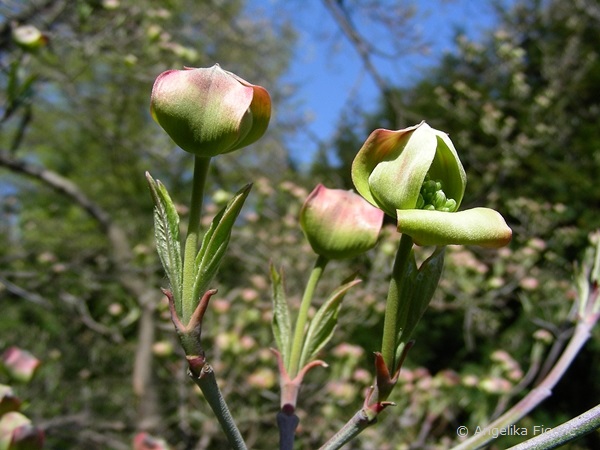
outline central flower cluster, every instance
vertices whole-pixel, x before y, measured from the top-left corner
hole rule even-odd
[[[429,174],[427,174],[422,186],[417,200],[416,209],[430,210],[434,210],[448,212],[453,212],[457,210],[458,206],[456,200],[448,198],[442,187],[442,182],[438,180],[431,180]]]

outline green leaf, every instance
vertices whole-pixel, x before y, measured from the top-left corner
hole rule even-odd
[[[438,247],[429,258],[424,261],[418,269],[414,260],[414,256],[410,255],[412,259],[405,272],[405,275],[401,281],[401,298],[402,300],[398,313],[399,334],[397,339],[398,347],[396,355],[398,357],[404,346],[409,340],[417,325],[428,306],[437,288],[443,268],[444,261],[445,247]]]
[[[160,259],[169,281],[171,290],[177,313],[181,315],[182,275],[183,271],[181,253],[181,244],[179,240],[179,217],[174,204],[169,195],[164,185],[159,180],[154,180],[147,171],[146,176],[155,206],[154,213],[154,222],[156,246]]]
[[[23,82],[20,78],[20,65],[18,61],[15,61],[11,64],[8,76],[8,83],[6,89],[8,104],[7,109],[11,112],[15,109],[32,95],[32,85],[37,79],[37,75],[29,75]]]
[[[341,307],[341,303],[346,292],[353,286],[359,283],[362,280],[354,280],[344,284],[334,291],[329,298],[319,309],[311,321],[305,338],[299,366],[302,367],[313,359],[318,353],[329,341],[332,337],[337,324],[338,315]]]
[[[279,273],[271,263],[270,270],[272,285],[273,316],[272,319],[272,329],[276,344],[284,363],[284,367],[288,367],[288,362],[290,350],[290,345],[292,333],[291,328],[291,323],[289,309],[285,293],[283,275]]]
[[[207,290],[215,275],[221,261],[226,251],[230,238],[233,226],[250,191],[252,185],[248,184],[238,191],[223,209],[214,218],[209,228],[205,234],[198,254],[195,261],[195,278],[193,290],[194,298],[198,298]]]

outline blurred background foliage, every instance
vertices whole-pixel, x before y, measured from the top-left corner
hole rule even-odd
[[[570,311],[576,294],[572,275],[593,231],[600,227],[600,195],[594,188],[600,174],[599,84],[600,8],[595,1],[520,0],[509,10],[498,10],[499,24],[476,43],[457,32],[458,52],[447,56],[409,88],[384,84],[377,109],[354,105],[340,118],[335,139],[315,156],[309,171],[297,169],[285,141],[303,129],[304,119],[295,105],[294,88],[284,76],[292,60],[298,30],[292,17],[246,16],[243,1],[6,0],[0,10],[0,350],[17,344],[43,361],[34,380],[15,389],[24,402],[20,409],[47,433],[47,448],[128,449],[137,430],[164,437],[175,449],[227,448],[224,440],[201,395],[187,378],[160,288],[165,282],[153,245],[151,202],[143,174],[148,169],[168,187],[185,222],[192,158],[177,149],[149,117],[149,93],[156,74],[171,67],[220,65],[271,91],[275,112],[268,135],[250,149],[218,158],[213,165],[206,224],[232,192],[251,180],[255,186],[234,234],[217,282],[219,289],[203,331],[211,361],[250,448],[276,448],[274,416],[278,408],[278,380],[271,348],[269,263],[284,269],[289,300],[297,306],[314,257],[298,226],[298,212],[308,192],[320,181],[329,187],[352,188],[348,167],[363,141],[375,127],[399,128],[423,121],[450,133],[469,175],[465,206],[490,206],[502,212],[515,232],[511,247],[497,251],[450,247],[441,287],[418,330],[391,409],[351,447],[361,449],[449,448],[458,425],[481,426],[522,393],[521,379],[536,379],[566,342],[572,326]],[[317,448],[362,405],[363,391],[372,381],[372,352],[378,348],[385,292],[398,234],[388,225],[377,248],[358,260],[332,264],[321,289],[323,297],[354,271],[365,281],[347,294],[336,337],[322,355],[331,367],[311,372],[301,393],[298,449]],[[520,424],[553,426],[592,407],[600,396],[599,335],[597,330],[564,380],[539,410]],[[17,46],[12,34],[19,25],[33,25],[45,34],[48,44],[34,51]],[[377,2],[357,1],[345,6],[348,14],[377,6]],[[570,448],[600,448],[598,432]],[[511,436],[496,440],[493,448],[504,448],[520,440]]]

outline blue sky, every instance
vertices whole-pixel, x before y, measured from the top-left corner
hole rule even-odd
[[[314,138],[326,142],[332,138],[342,110],[350,98],[357,99],[368,109],[376,104],[378,91],[371,77],[366,73],[356,52],[341,34],[321,0],[250,0],[250,8],[258,7],[277,14],[286,13],[300,33],[294,60],[286,79],[300,87],[294,99],[299,103],[302,113],[310,119],[309,133],[299,134],[290,145],[293,159],[301,164],[309,162],[318,145]],[[418,7],[417,19],[412,22],[409,33],[417,32],[429,46],[428,54],[411,54],[409,48],[405,56],[392,60],[376,59],[378,67],[386,79],[398,85],[408,86],[416,80],[445,53],[455,50],[453,39],[456,28],[460,28],[469,38],[477,39],[497,21],[490,0],[423,0],[414,2]],[[386,0],[391,4],[402,4],[402,2]],[[382,46],[386,44],[385,39],[381,39]]]

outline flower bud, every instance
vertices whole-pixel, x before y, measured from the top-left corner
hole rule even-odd
[[[329,189],[319,184],[307,198],[300,212],[300,223],[305,235],[311,246],[316,253],[329,259],[342,259],[354,257],[374,247],[377,241],[383,220],[383,212],[377,208],[373,207],[358,195],[350,191],[335,189]]]
[[[1,358],[2,365],[6,371],[13,380],[25,383],[30,382],[41,363],[37,358],[27,351],[13,346],[5,350]]]
[[[13,411],[5,414],[0,417],[0,449],[42,449],[44,445],[44,432],[40,429],[34,426],[28,418],[19,412]]]
[[[8,412],[14,411],[18,411],[21,405],[21,401],[15,394],[12,388],[8,385],[0,384],[0,416]]]
[[[151,113],[154,119],[183,150],[202,157],[210,157],[236,150],[249,145],[256,141],[265,133],[270,119],[271,109],[271,101],[268,92],[262,87],[250,84],[232,73],[223,70],[218,64],[210,68],[171,70],[164,72],[157,77],[151,94]]]
[[[133,450],[168,450],[169,448],[168,444],[163,439],[157,438],[151,435],[146,432],[138,432],[135,436],[133,442]]]
[[[33,52],[44,46],[48,43],[48,37],[45,35],[38,29],[34,26],[30,25],[23,25],[17,27],[13,30],[12,35],[14,42],[22,48],[27,51]]]

